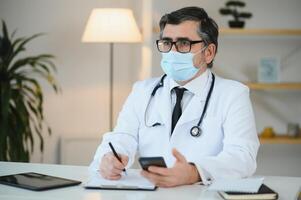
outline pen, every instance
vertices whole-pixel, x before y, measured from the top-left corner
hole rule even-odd
[[[120,162],[123,164],[121,159],[115,150],[111,142],[109,142],[109,145],[114,155],[118,160]],[[124,167],[123,171],[125,172],[126,175],[126,169]]]

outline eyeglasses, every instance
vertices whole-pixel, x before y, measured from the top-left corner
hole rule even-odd
[[[195,44],[203,42],[203,40],[194,41],[186,40],[188,39],[183,39],[173,42],[172,40],[166,39],[159,39],[161,40],[156,40],[157,49],[161,52],[165,53],[169,52],[172,48],[173,45],[175,45],[177,51],[181,53],[189,53],[191,50],[191,46]]]

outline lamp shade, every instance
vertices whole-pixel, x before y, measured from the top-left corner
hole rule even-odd
[[[114,8],[97,8],[93,9],[86,26],[82,39],[83,42],[102,42],[115,43],[117,42],[124,43],[141,42],[141,35],[135,20],[133,13],[130,9]]]

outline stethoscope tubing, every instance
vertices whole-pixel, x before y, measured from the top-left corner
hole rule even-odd
[[[209,91],[207,95],[203,111],[202,112],[201,116],[196,126],[193,126],[190,131],[191,136],[195,137],[199,137],[200,136],[202,131],[200,127],[202,123],[204,117],[207,110],[210,99],[214,88],[215,80],[215,76],[212,72],[212,80]],[[152,99],[155,95],[158,89],[162,87],[164,87],[164,80],[166,76],[166,74],[164,74],[160,79],[160,80],[156,85],[152,91],[147,104],[144,115],[144,122],[146,127],[153,127],[162,125],[161,123],[157,122],[151,125],[148,125],[147,122],[146,118],[147,112],[148,109]]]

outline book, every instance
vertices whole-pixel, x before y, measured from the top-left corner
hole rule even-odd
[[[121,190],[145,190],[152,191],[156,189],[156,186],[147,179],[143,177],[140,173],[141,170],[137,169],[127,169],[127,175],[123,174],[120,180],[111,180],[105,179],[101,176],[99,172],[95,172],[94,174],[91,174],[90,178],[84,187],[88,189],[92,189]]]
[[[259,189],[258,192],[254,193],[250,192],[251,193],[245,192],[231,192],[219,191],[219,194],[225,199],[229,200],[246,199],[250,200],[254,199],[267,200],[273,200],[278,199],[278,193],[277,193],[270,188],[264,184],[262,184]]]

